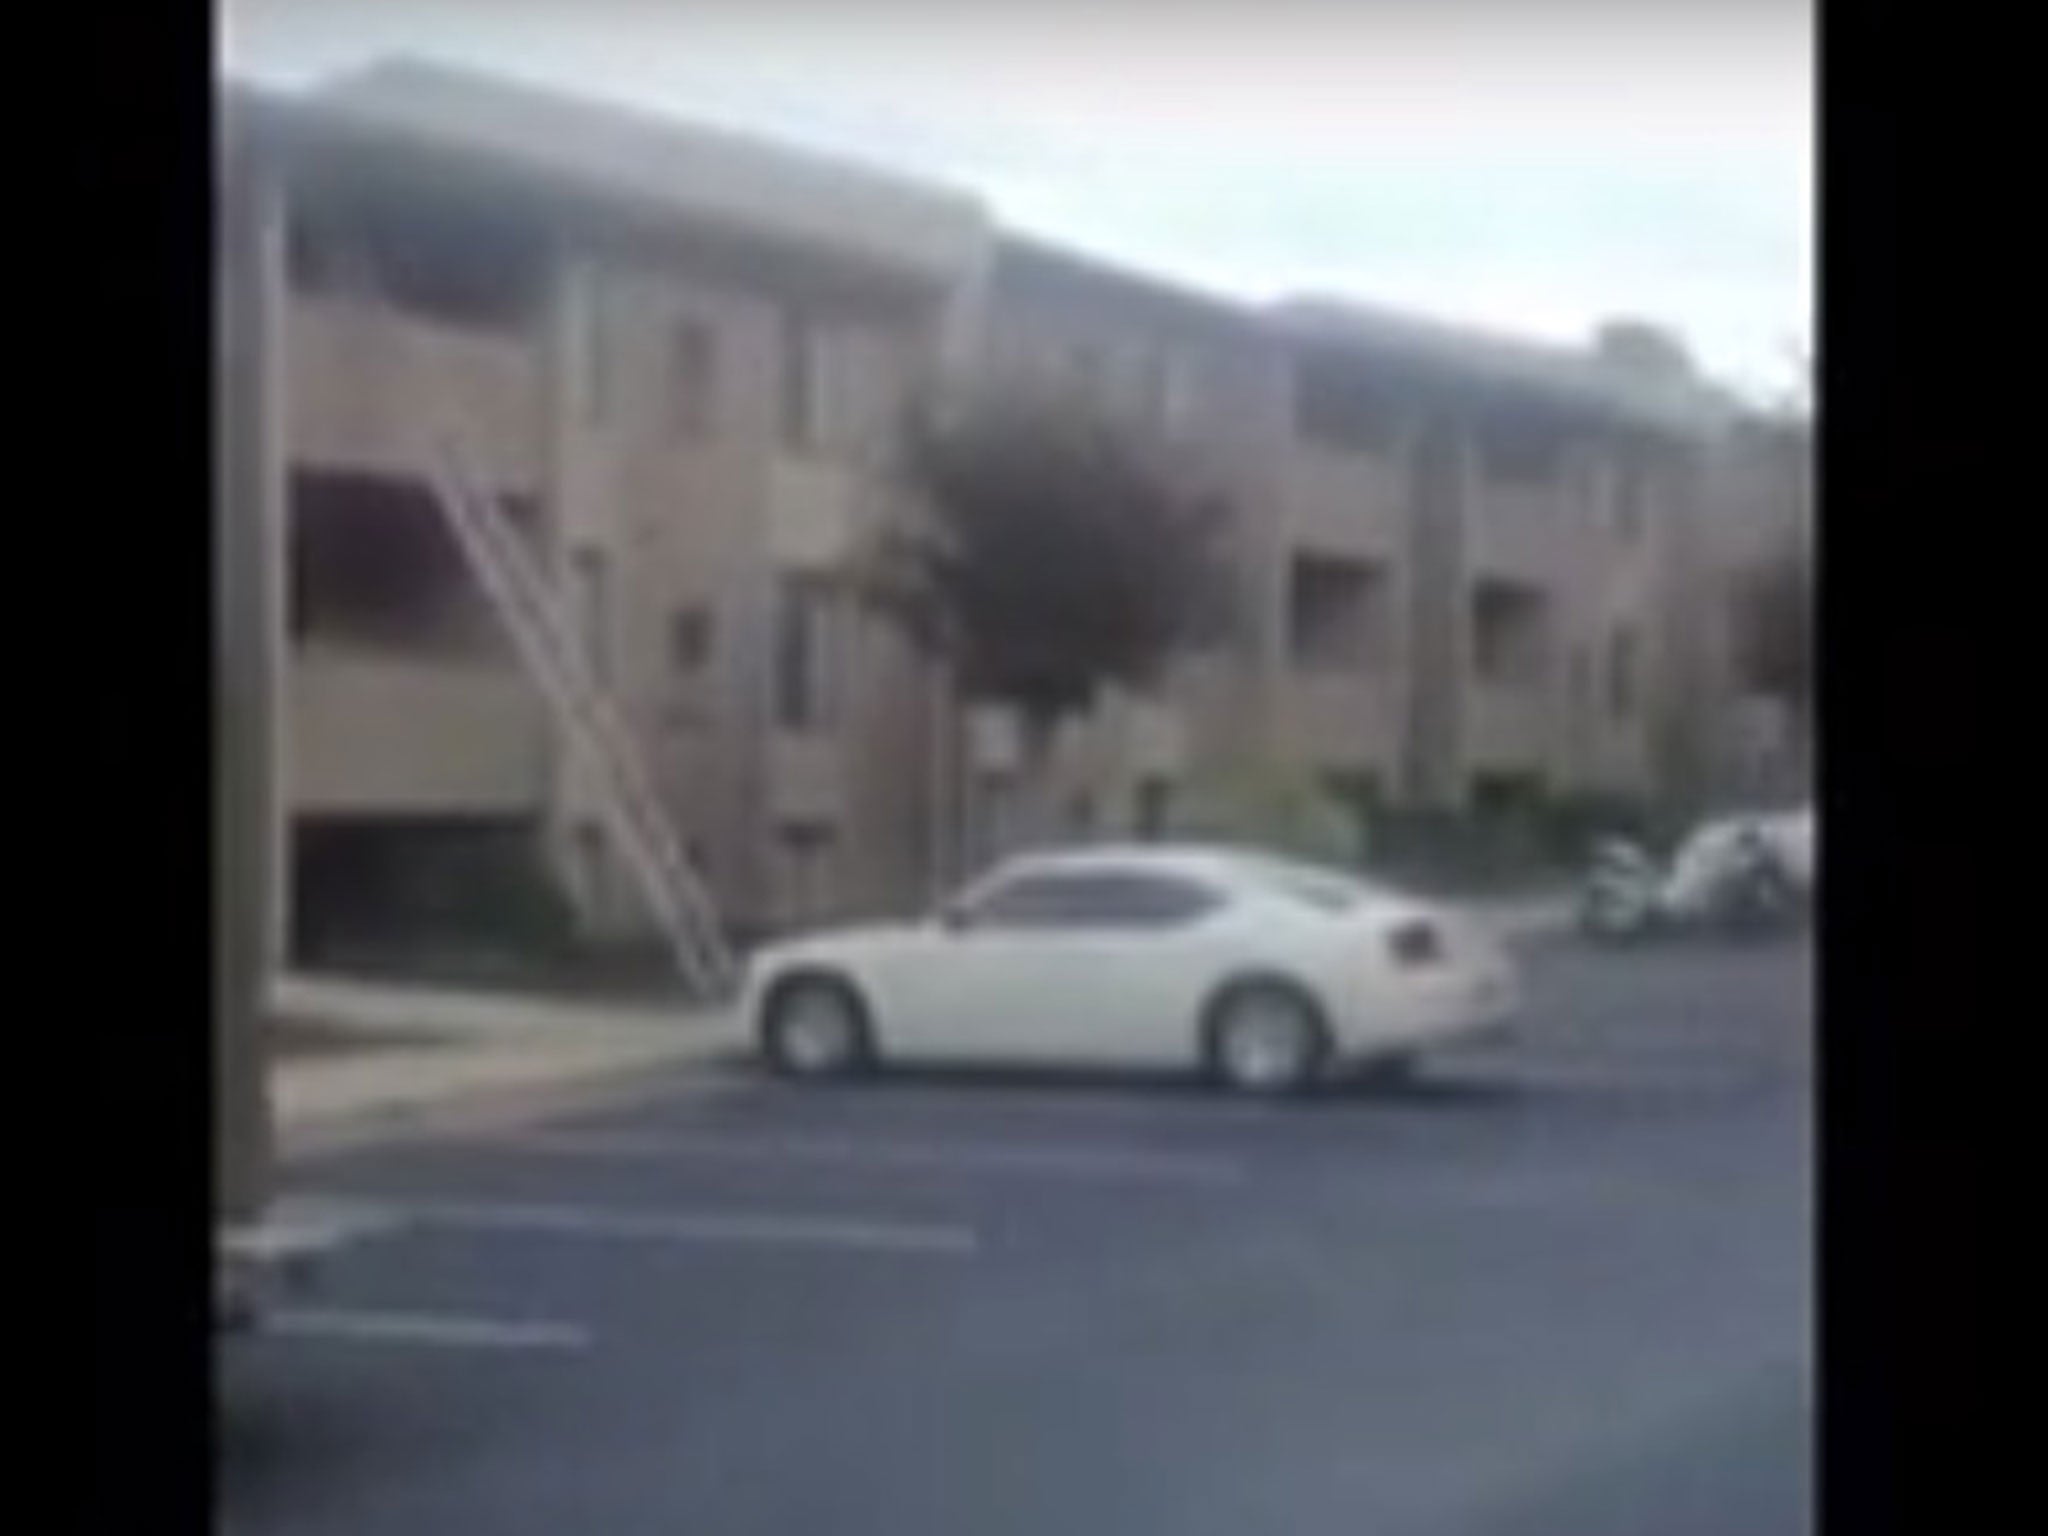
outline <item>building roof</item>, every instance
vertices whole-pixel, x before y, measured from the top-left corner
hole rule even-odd
[[[1277,332],[1292,340],[1399,359],[1438,371],[1456,380],[1490,386],[1639,427],[1689,435],[1725,426],[1731,403],[1723,393],[1690,375],[1666,380],[1629,372],[1590,350],[1513,338],[1477,328],[1435,321],[1354,300],[1307,296],[1280,301],[1267,311]]]
[[[997,231],[985,205],[971,194],[711,127],[675,121],[431,62],[398,57],[338,77],[317,91],[289,96],[229,81],[221,93],[229,134],[252,131],[289,142],[378,152],[484,172],[572,204],[681,233],[722,235],[810,257],[821,256],[929,286],[946,287],[992,260],[998,273],[1094,286],[1187,324],[1236,327],[1250,323],[1278,341],[1327,346],[1407,362],[1462,386],[1481,385],[1623,425],[1689,437],[1725,431],[1741,412],[1737,401],[1705,380],[1633,370],[1591,349],[1550,345],[1445,323],[1346,298],[1306,296],[1261,306],[1205,292],[1024,234]]]
[[[949,282],[978,257],[989,222],[980,202],[964,194],[712,128],[658,118],[432,63],[398,58],[341,76],[313,93],[286,97],[230,84],[228,110],[254,114],[275,130],[402,151],[408,147],[451,154],[557,191],[602,201],[641,218],[691,229],[734,231],[793,250],[830,253],[938,283]]]
[[[1257,324],[1260,316],[1256,305],[1178,282],[1030,234],[1002,231],[996,238],[994,254],[999,282],[1005,276],[1092,288],[1121,297],[1185,323],[1206,326],[1242,327]]]

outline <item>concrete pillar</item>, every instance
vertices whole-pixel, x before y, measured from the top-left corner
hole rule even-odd
[[[269,979],[284,962],[288,919],[288,809],[282,752],[284,709],[283,541],[285,505],[280,423],[284,409],[279,329],[283,295],[284,205],[274,168],[233,128],[219,164],[216,239],[216,487],[214,507],[215,838],[215,1192],[218,1218],[239,1221],[255,1214],[267,1192],[271,1142],[266,1093],[267,1043],[265,1000]]]

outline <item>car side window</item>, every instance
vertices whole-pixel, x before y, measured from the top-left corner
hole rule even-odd
[[[993,930],[1037,929],[1102,930],[1165,929],[1192,922],[1220,905],[1221,897],[1199,883],[1167,875],[1133,871],[1090,871],[1086,872],[1025,874],[1004,882],[973,903],[966,913],[971,928]]]

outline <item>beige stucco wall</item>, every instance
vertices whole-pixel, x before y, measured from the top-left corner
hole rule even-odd
[[[309,468],[372,471],[405,477],[428,474],[437,442],[453,433],[482,477],[499,489],[534,490],[541,484],[545,447],[543,369],[534,338],[516,333],[459,328],[379,309],[353,299],[299,295],[287,306],[285,343],[289,359],[290,453],[294,464]]]
[[[547,730],[540,703],[523,677],[507,663],[434,661],[415,657],[301,649],[293,673],[290,692],[290,804],[298,814],[536,814],[545,800]]]

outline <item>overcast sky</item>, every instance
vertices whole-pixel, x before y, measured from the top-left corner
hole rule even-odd
[[[1304,289],[1340,293],[1543,337],[1572,341],[1617,313],[1656,318],[1681,332],[1705,365],[1746,389],[1776,389],[1812,334],[1813,184],[1812,14],[1808,0],[1438,0],[1198,0],[1194,2],[962,0],[509,0],[221,0],[221,46],[227,67],[241,77],[293,86],[389,52],[409,52],[832,150],[979,191],[1008,224],[1223,292],[1261,298]]]

